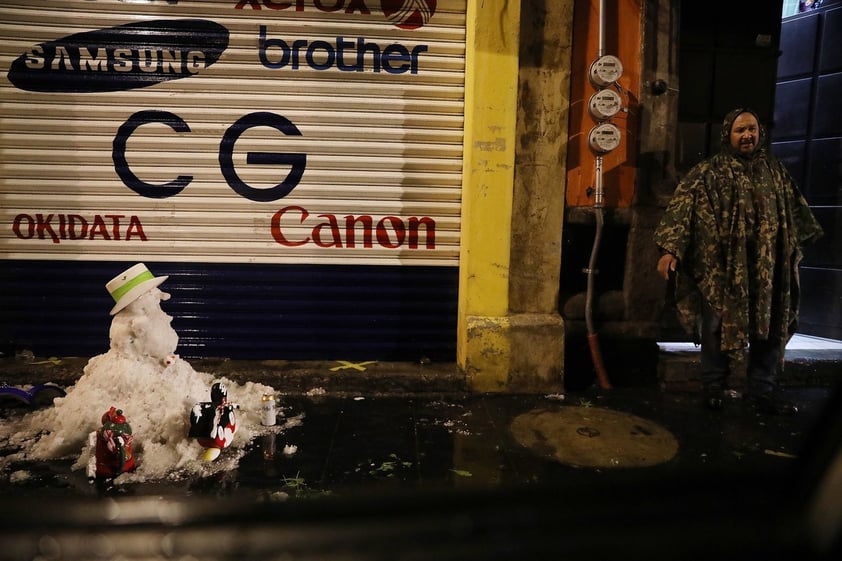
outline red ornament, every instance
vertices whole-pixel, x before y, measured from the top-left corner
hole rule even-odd
[[[97,432],[95,453],[96,461],[96,478],[114,478],[121,474],[134,470],[136,466],[135,458],[132,449],[133,436],[131,428],[121,410],[112,406],[101,418],[102,426]]]

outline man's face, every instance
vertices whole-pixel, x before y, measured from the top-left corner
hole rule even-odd
[[[759,125],[754,115],[750,113],[741,113],[733,122],[730,135],[730,141],[731,145],[738,153],[747,155],[753,152],[757,146],[759,138]]]

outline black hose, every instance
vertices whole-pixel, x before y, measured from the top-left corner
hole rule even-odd
[[[585,309],[585,315],[589,346],[598,381],[601,388],[608,389],[612,387],[608,378],[599,344],[598,335],[594,326],[593,317],[593,303],[596,268],[596,263],[602,236],[602,232],[604,224],[603,210],[601,206],[595,206],[594,210],[596,221],[596,228],[587,273],[587,287]]]

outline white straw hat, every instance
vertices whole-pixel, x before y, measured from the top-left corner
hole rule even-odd
[[[106,284],[106,288],[116,303],[110,312],[110,315],[114,315],[146,292],[158,286],[166,280],[169,276],[155,277],[153,275],[143,263],[138,263],[114,278]]]

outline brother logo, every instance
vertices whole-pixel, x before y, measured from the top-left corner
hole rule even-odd
[[[9,80],[19,89],[41,92],[70,92],[79,93],[119,91],[140,88],[163,82],[192,76],[215,63],[228,46],[229,34],[225,27],[207,20],[186,19],[137,22],[105,29],[79,33],[64,38],[33,46],[13,62],[8,73]]]

